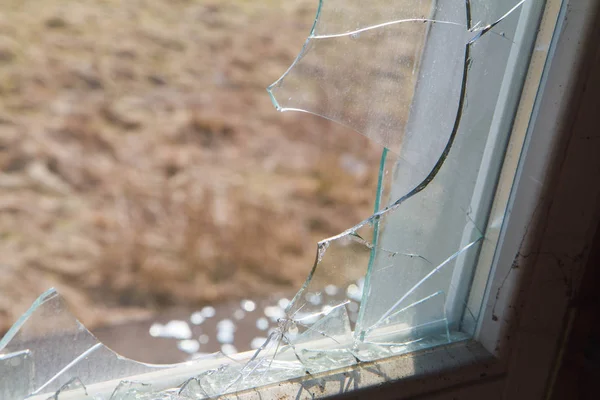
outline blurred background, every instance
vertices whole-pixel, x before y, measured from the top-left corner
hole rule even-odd
[[[0,332],[1,336],[44,290],[55,286],[65,298],[72,312],[106,344],[125,355],[149,362],[178,362],[194,354],[222,350],[223,345],[236,345],[239,352],[257,346],[260,336],[230,325],[244,322],[266,336],[265,318],[269,327],[305,279],[314,262],[317,241],[337,233],[371,215],[381,148],[350,129],[308,114],[277,113],[264,89],[286,71],[300,50],[312,25],[318,0],[3,0],[0,6]],[[215,341],[215,334],[245,331],[243,343],[231,337]]]

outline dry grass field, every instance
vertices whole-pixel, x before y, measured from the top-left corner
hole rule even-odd
[[[371,213],[380,148],[361,135],[328,121],[306,114],[276,112],[264,90],[291,65],[310,29],[318,0],[2,0],[0,15],[0,332],[7,329],[42,291],[56,286],[82,321],[92,327],[143,317],[170,307],[190,307],[299,287],[312,266],[317,241],[349,227]]]

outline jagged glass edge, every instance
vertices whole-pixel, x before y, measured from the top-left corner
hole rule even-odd
[[[313,37],[320,18],[324,3],[325,0],[319,0],[315,17],[311,28],[308,36],[303,45],[303,46],[291,65],[276,81],[267,87],[267,91],[273,105],[277,111],[283,111],[287,109],[281,107],[275,96],[273,92],[273,88],[280,84],[285,78],[289,73],[297,64],[303,57],[307,50],[312,37]],[[296,110],[299,111],[304,111],[302,110]]]
[[[26,312],[22,314],[19,318],[11,327],[8,331],[0,340],[0,351],[8,345],[8,344],[20,330],[21,328],[28,320],[37,309],[46,301],[52,296],[56,295],[57,291],[53,288],[50,288],[39,296],[32,304]]]
[[[39,296],[32,304],[28,310],[13,324],[7,333],[0,340],[0,352],[9,344],[38,309],[47,301],[56,296],[62,299],[62,297],[58,291],[54,288],[50,288]],[[118,359],[136,364],[142,366],[153,368],[163,368],[165,369],[183,365],[188,365],[194,361],[187,361],[182,363],[168,364],[156,364],[140,362],[121,355],[104,344],[71,313],[66,303],[64,312],[68,312],[76,323],[85,330],[86,334],[95,339],[97,343],[102,345],[109,351],[115,355]]]

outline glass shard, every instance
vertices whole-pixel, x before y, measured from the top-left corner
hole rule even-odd
[[[347,302],[336,306],[325,309],[321,318],[311,325],[306,325],[306,330],[301,334],[290,340],[290,345],[287,349],[294,351],[308,372],[314,374],[334,368],[339,368],[351,365],[356,363],[356,359],[352,352],[352,335],[351,324],[346,307]],[[297,323],[303,325],[301,318]]]
[[[155,398],[152,392],[152,385],[137,382],[125,381],[121,381],[115,389],[110,398],[110,400],[143,400],[150,399],[150,397]]]
[[[196,378],[191,378],[184,383],[178,391],[178,395],[183,398],[192,400],[208,398],[208,394],[203,390],[198,379]]]
[[[8,379],[2,388],[16,398],[41,393],[53,393],[72,382],[76,378],[87,385],[122,378],[128,376],[170,368],[170,366],[153,366],[135,362],[121,357],[100,343],[67,309],[65,304],[55,290],[51,289],[39,297],[32,306],[0,341],[0,370],[6,369],[15,363],[15,358],[11,354],[22,354],[19,365],[26,369],[32,378],[27,381]]]

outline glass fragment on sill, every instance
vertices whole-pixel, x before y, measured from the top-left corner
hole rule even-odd
[[[199,382],[198,378],[194,377],[186,381],[177,392],[179,396],[188,399],[201,399],[209,396],[203,389]]]
[[[146,384],[146,383],[127,381],[121,381],[117,386],[111,395],[110,400],[148,400],[152,399],[159,400],[153,392],[151,384]]]
[[[246,359],[218,354],[213,358],[169,366],[153,366],[124,359],[101,344],[65,308],[58,294],[52,290],[42,295],[0,342],[0,376],[11,376],[0,392],[8,400],[34,395],[61,400],[69,393],[100,400],[160,399],[181,400],[208,398],[420,349],[467,338],[479,315],[465,306],[464,300],[448,298],[456,291],[455,264],[476,258],[482,239],[481,220],[471,220],[467,198],[448,189],[464,178],[458,167],[469,156],[467,144],[481,139],[482,132],[460,125],[469,111],[469,96],[478,90],[478,82],[472,78],[489,63],[506,62],[497,47],[509,48],[519,7],[524,1],[515,1],[500,14],[491,12],[484,1],[375,1],[367,8],[360,1],[322,0],[309,38],[293,66],[268,90],[277,109],[310,112],[349,126],[384,146],[374,215],[359,224],[318,244],[315,263],[306,281],[262,346]],[[357,276],[364,277],[347,288],[346,299],[321,296],[330,285],[345,286]],[[187,370],[176,379],[163,383],[156,372]],[[440,49],[434,53],[430,47],[434,37],[442,38]],[[497,94],[477,94],[493,103]],[[127,379],[146,376],[147,381],[132,382]],[[111,381],[110,391],[97,388]],[[469,329],[460,323],[470,319]],[[462,307],[448,307],[458,301]]]

